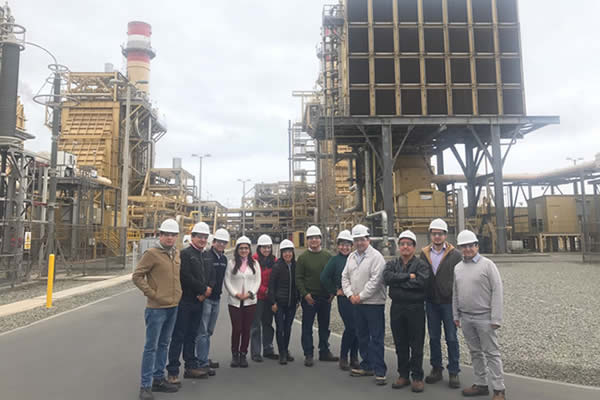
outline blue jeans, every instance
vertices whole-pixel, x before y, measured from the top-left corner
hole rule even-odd
[[[176,319],[177,311],[177,307],[156,309],[152,308],[145,308],[146,339],[143,353],[141,369],[141,387],[148,388],[152,386],[152,379],[160,380],[164,378],[164,371],[167,359],[168,346],[171,338]]]
[[[196,346],[196,352],[200,368],[209,366],[209,361],[210,338],[214,332],[219,312],[219,300],[206,299],[203,303],[202,320],[200,324]]]
[[[170,376],[179,376],[180,358],[183,348],[183,357],[185,364],[185,369],[197,369],[199,365],[196,355],[196,344],[199,328],[202,318],[203,303],[197,302],[185,302],[181,301],[178,307],[177,317],[169,349],[167,370]]]
[[[337,300],[338,310],[344,324],[345,329],[342,336],[341,342],[340,359],[347,359],[349,353],[351,360],[358,359],[358,338],[356,334],[355,317],[355,313],[354,306],[346,296],[337,296]]]
[[[266,300],[258,300],[254,320],[253,320],[250,333],[251,337],[251,343],[250,348],[251,352],[251,356],[261,356],[261,348],[263,356],[264,355],[274,354],[273,339],[275,332],[272,325],[274,315],[271,309],[271,303]]]
[[[384,377],[387,371],[387,367],[384,360],[384,345],[385,323],[385,304],[359,304],[355,306],[355,316],[356,328],[359,344],[359,348],[362,359],[360,365],[363,370],[374,371],[375,375],[379,377]]]
[[[426,302],[427,323],[430,340],[429,341],[431,358],[430,361],[432,367],[443,369],[442,362],[441,339],[441,325],[443,324],[448,353],[448,363],[447,368],[449,373],[455,375],[460,372],[459,363],[459,344],[457,336],[457,329],[453,320],[452,304],[437,304]]]
[[[296,305],[288,306],[278,305],[278,309],[275,315],[276,331],[276,337],[279,353],[281,355],[289,354],[289,350],[288,350],[294,318],[296,311]]]
[[[313,333],[313,326],[316,315],[318,322],[319,346],[319,353],[322,354],[329,352],[329,345],[328,341],[330,334],[329,326],[330,322],[330,317],[331,305],[328,300],[329,296],[321,297],[316,296],[312,298],[316,301],[313,305],[309,305],[303,298],[301,305],[303,310],[302,317],[302,329],[301,340],[303,351],[305,356],[314,356]]]

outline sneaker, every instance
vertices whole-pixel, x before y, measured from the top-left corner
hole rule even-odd
[[[312,367],[314,365],[313,356],[306,356],[305,358],[304,365],[307,367]]]
[[[376,385],[383,386],[387,384],[386,377],[384,376],[377,376],[376,375],[375,380]]]
[[[460,388],[460,381],[458,375],[459,374],[449,374],[449,387],[454,389],[459,388]]]
[[[442,380],[443,378],[442,369],[438,367],[433,367],[429,375],[425,378],[425,382],[428,384],[433,384]]]
[[[288,362],[293,362],[295,360],[293,356],[292,357],[288,351],[286,354],[286,358]]]
[[[206,372],[208,376],[214,376],[216,375],[216,371],[213,369],[209,367],[202,367],[200,369]]]
[[[319,356],[319,361],[331,362],[335,362],[339,361],[339,357],[334,356],[330,351],[326,351],[328,352],[320,353]]]
[[[176,385],[171,384],[164,378],[158,380],[154,380],[152,384],[152,392],[156,392],[173,393],[178,391],[178,389]]]
[[[210,368],[215,369],[219,368],[219,363],[211,360],[210,359],[208,360],[209,366]]]
[[[355,369],[360,369],[360,363],[358,359],[356,358],[351,358],[350,364],[350,368]]]
[[[171,384],[176,385],[179,389],[181,386],[181,381],[178,376],[174,375],[168,375],[167,378],[167,382]]]
[[[374,375],[374,371],[366,370],[360,368],[358,369],[351,369],[350,375],[354,377],[361,377],[372,376]]]
[[[279,355],[273,352],[274,353],[271,353],[263,354],[263,357],[269,359],[273,360],[277,360],[279,359]]]
[[[343,358],[340,358],[339,363],[339,368],[345,371],[349,371],[350,370],[350,366],[347,359]]]
[[[247,353],[239,353],[239,367],[244,368],[248,368],[249,365],[247,361],[246,356]]]
[[[474,384],[469,388],[463,389],[462,393],[464,397],[485,396],[489,395],[489,391],[488,386],[478,385]]]
[[[279,364],[282,365],[286,365],[287,363],[287,358],[285,354],[286,353],[280,353],[279,356]]]
[[[240,367],[240,356],[238,352],[233,352],[232,355],[232,360],[230,364],[231,368],[236,368]]]
[[[259,355],[254,355],[250,357],[252,358],[251,359],[255,362],[263,362],[263,358]]]
[[[424,384],[423,380],[413,380],[411,386],[412,393],[413,392],[418,393],[423,392],[424,388]]]
[[[199,368],[197,369],[186,369],[184,372],[184,378],[187,379],[207,379],[208,377],[208,373],[204,370]]]
[[[139,399],[142,400],[154,400],[154,397],[151,388],[146,388],[142,387],[141,389],[140,387]]]
[[[492,400],[504,400],[505,398],[505,390],[494,390],[494,396],[493,394]]]
[[[392,388],[395,389],[400,389],[410,385],[411,383],[409,379],[404,377],[398,377],[398,379],[392,384]]]

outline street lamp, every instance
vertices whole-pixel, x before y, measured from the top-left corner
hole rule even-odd
[[[242,212],[242,235],[245,235],[245,204],[244,199],[246,192],[246,182],[250,182],[252,180],[250,179],[237,179],[237,181],[241,182],[243,186],[243,192],[241,202],[242,208],[241,206]]]
[[[192,154],[192,157],[196,157],[199,158],[199,164],[198,185],[198,204],[197,208],[198,218],[198,222],[200,222],[201,218],[201,200],[202,178],[202,161],[204,157],[211,157],[211,154],[207,153],[205,154]]]

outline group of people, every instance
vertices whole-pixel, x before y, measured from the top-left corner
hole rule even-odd
[[[252,361],[261,363],[265,358],[277,360],[283,365],[295,360],[289,351],[292,326],[298,306],[302,308],[301,344],[306,368],[314,365],[313,325],[316,317],[318,325],[318,361],[335,362],[353,377],[373,376],[377,385],[386,385],[387,366],[384,360],[385,306],[388,295],[391,300],[389,321],[396,350],[398,377],[392,385],[394,389],[410,386],[413,392],[423,392],[426,383],[433,384],[443,379],[441,332],[443,327],[447,346],[449,387],[460,388],[459,348],[457,328],[461,328],[470,351],[476,382],[461,392],[465,396],[489,395],[488,384],[493,388],[493,400],[505,399],[505,388],[497,332],[502,323],[502,284],[498,270],[492,261],[480,255],[477,236],[471,231],[462,231],[457,237],[458,250],[447,241],[448,227],[442,219],[435,219],[429,226],[430,243],[417,255],[417,236],[409,230],[400,233],[397,243],[399,257],[386,263],[384,256],[371,245],[369,229],[359,224],[338,234],[336,256],[322,248],[322,233],[316,225],[306,230],[307,249],[296,259],[294,244],[286,239],[280,242],[278,258],[273,252],[273,242],[267,234],[258,238],[256,253],[252,256],[252,242],[244,235],[236,240],[232,260],[228,261],[224,251],[230,239],[227,230],[218,229],[208,250],[209,227],[201,221],[192,228],[190,246],[178,253],[175,243],[179,228],[174,220],[165,220],[160,228],[158,245],[144,253],[133,275],[133,281],[148,298],[145,312],[146,340],[142,361],[140,400],[153,399],[153,392],[176,392],[180,386],[180,359],[183,354],[184,378],[201,379],[214,375],[219,364],[209,359],[210,341],[218,316],[221,293],[225,288],[231,325],[231,368],[248,368],[248,347]],[[344,327],[339,356],[332,354],[329,344],[331,304],[335,298]],[[425,378],[423,367],[423,353],[426,325],[429,333],[431,373]],[[273,345],[274,338],[277,344],[278,355]]]

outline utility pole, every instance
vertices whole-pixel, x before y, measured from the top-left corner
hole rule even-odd
[[[211,154],[207,153],[205,154],[192,154],[192,157],[196,157],[199,158],[199,164],[198,185],[198,203],[197,208],[198,218],[198,222],[202,221],[201,220],[201,203],[202,181],[202,162],[204,157],[211,157]]]
[[[57,162],[58,140],[60,129],[61,108],[60,105],[61,101],[60,94],[61,79],[58,71],[54,73],[53,88],[53,106],[52,125],[51,148],[51,155],[49,173],[49,188],[48,211],[47,215],[48,227],[47,255],[55,253],[56,226],[55,221],[56,194],[57,186]]]
[[[243,192],[241,201],[242,219],[242,235],[245,235],[245,202],[244,200],[246,192],[245,186],[246,188],[246,182],[250,182],[250,179],[238,179],[239,182],[242,182],[243,188]]]

